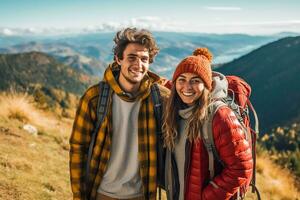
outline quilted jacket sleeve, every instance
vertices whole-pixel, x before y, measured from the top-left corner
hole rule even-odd
[[[210,184],[203,190],[202,197],[203,200],[224,199],[229,199],[237,192],[238,188],[246,183],[252,176],[253,164],[251,148],[249,143],[246,139],[244,132],[240,124],[232,110],[229,108],[224,106],[219,109],[215,115],[213,119],[213,134],[216,147],[221,159],[225,163],[225,167],[220,174],[216,176],[213,180],[214,184]]]

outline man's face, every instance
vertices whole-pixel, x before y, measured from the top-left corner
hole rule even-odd
[[[118,63],[121,67],[119,81],[121,85],[127,85],[131,86],[135,85],[139,85],[141,81],[147,72],[149,67],[149,52],[147,48],[146,48],[142,45],[135,43],[129,43],[125,49],[123,53],[123,59],[121,60],[116,57],[117,64]]]

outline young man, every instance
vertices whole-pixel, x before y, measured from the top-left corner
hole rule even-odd
[[[104,74],[103,82],[109,86],[107,113],[97,133],[94,145],[90,147],[92,135],[98,120],[97,115],[97,106],[99,98],[104,91],[100,91],[99,84],[90,87],[81,98],[76,115],[70,140],[70,169],[71,183],[73,194],[73,199],[83,200],[122,199],[156,199],[157,177],[157,154],[156,150],[157,134],[157,127],[154,110],[154,104],[152,96],[152,90],[153,84],[162,83],[162,80],[156,75],[148,71],[149,65],[153,60],[159,50],[151,33],[145,30],[139,30],[135,28],[127,28],[116,33],[114,40],[115,44],[114,51],[114,62],[108,66]],[[163,100],[168,94],[168,90],[161,86],[156,85]],[[89,151],[91,152],[90,162],[88,158]]]

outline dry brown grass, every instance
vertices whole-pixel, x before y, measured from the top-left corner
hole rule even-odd
[[[31,101],[31,97],[25,94],[14,94],[4,94],[0,95],[0,107],[1,105],[0,119],[0,200],[30,200],[41,199],[45,200],[60,199],[71,199],[71,193],[69,180],[68,159],[68,149],[69,151],[68,139],[70,134],[72,119],[57,118],[51,113],[47,113],[36,108],[33,101]],[[27,133],[22,128],[25,123],[29,123],[37,127],[38,131],[38,136],[36,137]]]
[[[24,200],[39,199],[70,199],[70,190],[68,168],[68,150],[63,144],[56,141],[57,136],[53,133],[49,132],[49,135],[41,135],[35,137],[12,125],[20,126],[21,124],[16,121],[12,121],[12,123],[5,123],[6,128],[5,131],[0,131],[0,183],[0,199],[20,199]],[[0,127],[4,127],[4,124],[0,123]],[[66,140],[67,140],[67,137],[61,136]]]
[[[258,176],[257,178],[258,186],[262,194],[262,199],[283,200],[293,200],[300,199],[300,193],[297,189],[295,180],[293,176],[288,169],[284,169],[279,166],[275,164],[269,159],[269,155],[264,151],[257,159],[257,166]]]
[[[17,120],[23,123],[23,125],[27,123],[31,124],[39,128],[39,134],[45,134],[45,132],[57,131],[60,133],[57,135],[61,135],[61,133],[67,130],[63,129],[56,130],[57,124],[60,124],[59,120],[56,113],[46,112],[48,111],[38,109],[34,101],[33,97],[25,93],[18,93],[13,91],[8,93],[0,93],[0,120],[5,121]],[[71,120],[64,119],[70,122]],[[73,109],[73,113],[75,113],[74,111]]]
[[[4,118],[5,119],[16,119],[22,122],[27,122],[36,123],[39,121],[40,117],[39,118],[40,113],[34,106],[33,100],[31,96],[30,96],[25,93],[17,93],[13,91],[9,93],[1,93],[0,98],[0,106],[1,108],[0,113],[0,117]]]

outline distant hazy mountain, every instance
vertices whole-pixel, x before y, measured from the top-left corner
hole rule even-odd
[[[300,37],[288,37],[266,45],[254,51],[220,67],[218,70],[226,74],[230,74],[239,75],[249,82],[252,87],[252,100],[258,112],[263,131],[275,126],[276,125],[282,125],[288,122],[290,122],[300,117],[300,54]]]
[[[0,90],[7,90],[11,88],[11,87],[18,90],[28,90],[29,88],[40,87],[55,88],[63,91],[81,95],[83,92],[91,83],[93,81],[91,77],[79,71],[74,69],[69,66],[64,65],[58,62],[52,57],[40,52],[28,52],[30,53],[10,54],[0,54],[0,72],[1,76],[0,83]]]
[[[207,47],[213,53],[214,57],[213,62],[215,64],[228,62],[243,55],[260,46],[276,39],[278,36],[252,36],[240,34],[210,34],[188,33],[154,33],[158,41],[159,47],[162,49],[157,57],[156,61],[153,65],[153,70],[158,72],[166,77],[170,78],[177,64],[185,57],[191,55],[194,49],[200,47]]]
[[[113,47],[113,38],[116,33],[96,33],[92,34],[67,35],[63,36],[48,36],[16,37],[0,36],[0,53],[16,53],[32,51],[39,51],[44,52],[53,56],[60,61],[73,67],[81,69],[90,74],[101,76],[107,64],[112,61],[113,57],[112,49]],[[285,33],[280,35],[258,36],[254,36],[239,34],[212,34],[190,33],[162,32],[154,32],[154,35],[158,42],[160,48],[160,52],[156,58],[155,62],[150,66],[152,70],[157,72],[162,75],[170,78],[175,67],[181,59],[191,54],[194,49],[198,47],[208,47],[214,55],[214,63],[225,63],[241,56],[262,45],[275,40],[285,35],[294,34],[292,33]]]
[[[11,54],[14,53],[22,53],[35,51],[38,52],[43,52],[51,55],[64,64],[69,65],[76,69],[80,69],[87,73],[91,75],[96,75],[101,76],[106,66],[102,61],[93,56],[82,54],[78,51],[76,47],[66,43],[60,42],[61,43],[53,42],[49,42],[45,43],[41,42],[30,42],[28,43],[20,44],[0,49],[0,53],[7,53]],[[92,54],[92,50],[88,51],[91,47],[87,49],[88,53]]]

